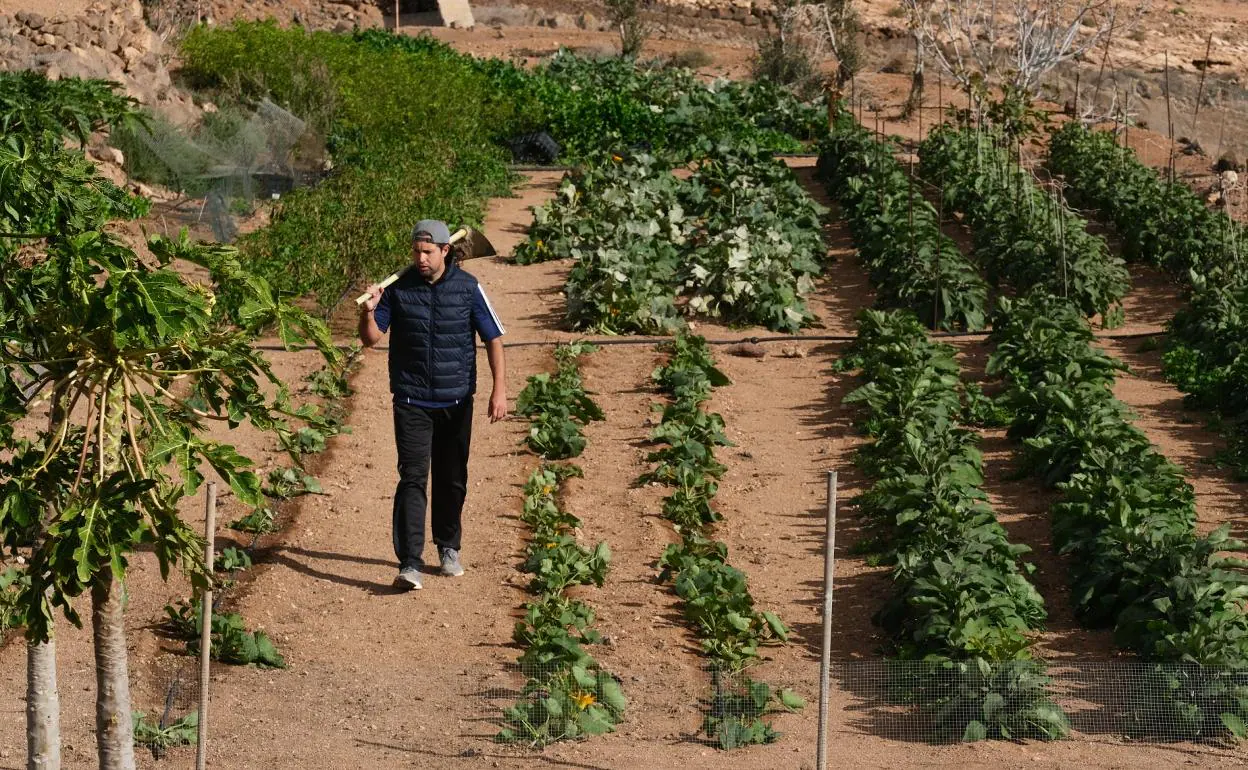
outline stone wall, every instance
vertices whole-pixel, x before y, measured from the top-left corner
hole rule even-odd
[[[163,41],[146,25],[139,0],[123,3],[100,2],[89,6],[84,13],[69,19],[48,18],[36,12],[18,12],[12,16],[0,14],[0,70],[28,70],[44,73],[50,79],[72,76],[105,79],[119,83],[124,91],[142,104],[157,110],[178,123],[195,118],[196,110],[190,99],[173,87],[168,70],[168,53]]]

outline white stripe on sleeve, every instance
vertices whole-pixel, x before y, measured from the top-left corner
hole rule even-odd
[[[489,313],[500,333],[501,334],[506,334],[505,328],[499,317],[492,306],[482,286],[478,283],[478,289]]]

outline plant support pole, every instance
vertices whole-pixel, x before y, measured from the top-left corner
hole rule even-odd
[[[211,628],[213,596],[211,580],[214,560],[216,501],[216,481],[208,481],[207,486],[206,517],[205,566],[209,576],[209,583],[203,594],[201,601],[201,643],[200,700],[199,705],[196,762],[196,770],[206,770],[207,719],[210,667]]]
[[[823,634],[821,652],[820,681],[820,691],[816,770],[827,770],[827,726],[830,691],[831,619],[833,591],[836,512],[837,471],[827,471],[827,514],[825,547],[824,601],[822,619]]]

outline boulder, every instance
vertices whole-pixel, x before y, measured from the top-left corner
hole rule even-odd
[[[15,17],[26,26],[34,31],[40,29],[45,25],[46,21],[45,17],[38,13],[34,12],[18,12]]]

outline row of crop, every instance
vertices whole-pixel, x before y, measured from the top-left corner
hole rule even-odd
[[[1112,387],[1121,363],[1097,350],[1086,315],[1098,310],[1094,304],[1039,280],[1015,285],[1024,297],[1002,301],[990,342],[997,346],[989,362],[989,373],[1005,377],[1006,390],[997,403],[1011,418],[1010,437],[1023,441],[1022,467],[1062,491],[1062,499],[1052,510],[1055,546],[1070,559],[1072,591],[1078,618],[1087,626],[1112,628],[1118,645],[1156,663],[1146,683],[1150,707],[1133,714],[1137,732],[1190,738],[1245,732],[1248,654],[1248,620],[1243,611],[1248,592],[1242,562],[1224,555],[1241,547],[1224,529],[1198,537],[1193,492],[1178,469],[1151,446],[1145,435],[1131,424],[1129,410],[1113,396]],[[929,163],[943,158],[984,159],[1012,177],[1014,185],[1030,185],[1029,176],[1012,164],[993,136],[942,128],[944,146],[957,145],[958,151],[928,156]],[[1063,227],[1032,230],[1035,240],[1013,254],[1013,271],[1038,277],[1053,269],[1052,256],[1070,233]],[[947,198],[978,212],[968,211],[978,243],[1000,240],[1009,208],[977,207],[963,177]],[[972,183],[1001,176],[989,169],[972,178]],[[989,184],[997,195],[1010,196],[1010,190]],[[966,166],[947,166],[951,178]]]
[[[1213,211],[1184,183],[1167,181],[1142,163],[1130,148],[1119,146],[1113,133],[1092,131],[1073,121],[1054,133],[1050,143],[1049,168],[1064,178],[1072,201],[1083,207],[1097,210],[1118,231],[1127,258],[1162,266],[1188,284],[1191,299],[1171,321],[1164,370],[1194,405],[1219,412],[1227,423],[1232,443],[1225,456],[1241,476],[1248,478],[1248,304],[1248,276],[1243,268],[1248,258],[1248,234],[1227,216]]]
[[[875,440],[857,453],[856,463],[873,484],[854,501],[880,535],[897,592],[874,617],[891,638],[894,655],[912,664],[900,667],[896,688],[905,702],[917,703],[932,711],[940,740],[1063,738],[1069,730],[1065,713],[1049,698],[1044,663],[1032,657],[1028,632],[1042,629],[1046,614],[1040,595],[1028,581],[1019,558],[1028,547],[1011,543],[986,502],[977,433],[964,425],[968,410],[953,347],[932,343],[916,317],[910,312],[865,310],[860,316],[858,336],[838,365],[839,370],[859,369],[861,385],[844,400],[865,405],[864,432]]]
[[[518,412],[530,417],[529,447],[546,461],[531,474],[525,484],[521,519],[531,530],[521,571],[533,575],[528,588],[535,598],[523,606],[523,617],[514,626],[513,641],[524,649],[517,662],[526,681],[520,700],[505,709],[498,741],[539,745],[613,732],[628,704],[616,678],[598,664],[583,646],[600,642],[601,636],[591,628],[596,615],[588,604],[565,594],[570,587],[581,585],[603,586],[609,566],[611,551],[604,541],[589,550],[577,541],[580,519],[560,507],[561,485],[568,478],[583,475],[575,464],[548,462],[580,454],[585,442],[571,414],[581,414],[586,421],[603,417],[581,383],[577,358],[595,349],[591,345],[573,344],[556,348],[557,372],[553,375],[543,373],[531,376],[519,397]],[[547,441],[544,437],[553,429],[559,440]]]
[[[974,236],[975,255],[992,283],[1004,282],[1021,292],[1038,289],[1071,300],[1087,315],[1101,314],[1104,325],[1111,326],[1121,322],[1121,300],[1129,287],[1129,277],[1121,259],[1111,255],[1103,239],[1088,233],[1085,221],[1034,180],[993,132],[946,124],[935,128],[920,146],[920,174],[929,182],[939,186],[947,209],[963,212]]]
[[[652,374],[660,389],[673,400],[664,407],[661,421],[651,434],[651,440],[664,445],[646,458],[656,465],[641,479],[674,488],[663,504],[663,512],[682,540],[667,547],[660,561],[662,581],[673,580],[684,616],[701,638],[716,685],[704,717],[703,732],[722,749],[775,741],[780,736],[763,717],[777,709],[792,710],[802,707],[804,701],[789,690],[774,691],[768,684],[753,680],[741,672],[759,660],[761,644],[787,641],[788,631],[776,614],[757,610],[744,573],[728,563],[727,545],[713,539],[712,525],[721,518],[712,503],[725,467],[714,458],[714,447],[731,445],[725,434],[723,417],[702,408],[713,388],[730,382],[715,366],[703,337],[680,335],[664,347],[670,358]]]
[[[806,194],[787,167],[752,146],[721,144],[709,148],[689,178],[674,177],[671,164],[648,155],[617,156],[566,175],[555,200],[536,209],[529,239],[515,250],[515,259],[522,264],[565,258],[577,260],[567,279],[568,318],[574,327],[608,333],[669,332],[681,326],[681,314],[707,316],[735,324],[758,324],[774,330],[795,331],[814,320],[804,301],[824,258],[819,221],[824,210]]]
[[[1248,590],[1244,561],[1226,555],[1244,548],[1223,528],[1198,536],[1193,491],[1179,468],[1162,456],[1130,421],[1130,411],[1111,393],[1116,374],[1126,367],[1094,347],[1092,330],[1077,308],[1061,298],[1037,295],[1012,302],[1004,301],[991,338],[996,345],[988,371],[1004,377],[1007,388],[1001,399],[1013,417],[1009,435],[1023,442],[1022,468],[1060,490],[1063,498],[1052,509],[1055,546],[1068,558],[1076,615],[1088,627],[1113,629],[1116,644],[1158,664],[1147,681],[1152,707],[1135,715],[1139,731],[1173,737],[1211,737],[1230,731],[1243,737],[1248,719],[1248,617],[1243,609]]]
[[[987,286],[977,269],[942,231],[939,214],[916,187],[912,177],[895,158],[896,148],[891,141],[878,141],[872,132],[860,124],[849,111],[840,111],[828,136],[820,144],[818,171],[829,193],[839,202],[853,234],[855,244],[882,307],[911,309],[932,328],[977,330],[986,324]]]

